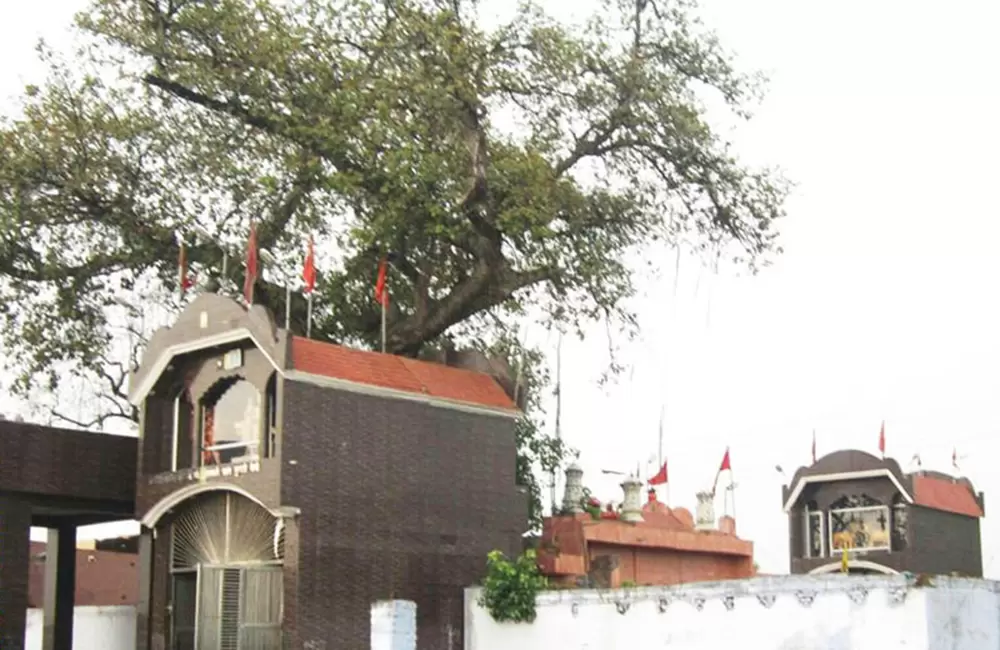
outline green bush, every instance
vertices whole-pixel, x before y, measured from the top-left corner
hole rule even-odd
[[[536,616],[536,595],[546,587],[547,580],[540,574],[536,561],[536,553],[532,550],[527,550],[512,563],[501,551],[495,550],[487,555],[487,574],[483,584],[483,592],[478,604],[486,608],[497,622],[532,622]]]

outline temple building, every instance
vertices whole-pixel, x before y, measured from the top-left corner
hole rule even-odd
[[[295,336],[276,326],[270,313],[259,305],[248,308],[226,297],[205,293],[189,304],[172,326],[155,333],[132,380],[130,399],[141,411],[135,514],[141,522],[137,649],[368,648],[371,603],[392,598],[416,601],[421,648],[460,650],[462,642],[463,588],[481,579],[489,550],[517,551],[526,522],[526,496],[515,486],[515,422],[519,412],[496,375],[355,349]]]
[[[929,471],[903,472],[897,462],[891,458],[881,459],[862,451],[844,450],[825,455],[812,465],[799,468],[788,485],[782,487],[783,509],[788,514],[791,573],[796,574],[840,571],[843,553],[847,550],[850,573],[898,573],[955,574],[980,578],[983,572],[980,520],[984,515],[984,494],[976,491],[968,479]]]
[[[716,523],[714,513],[714,495],[710,492],[699,493],[695,517],[684,507],[671,508],[658,500],[654,489],[649,489],[644,503],[642,497],[643,481],[631,476],[622,483],[623,497],[620,509],[583,500],[582,471],[575,463],[566,470],[566,487],[561,514],[545,519],[538,547],[538,562],[541,570],[555,585],[615,588],[625,585],[647,586],[746,578],[754,575],[753,544],[736,536],[736,523],[733,517],[721,516]]]

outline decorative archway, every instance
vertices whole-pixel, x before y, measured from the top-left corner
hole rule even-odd
[[[168,611],[171,622],[171,648],[201,650],[280,650],[283,600],[283,521],[258,502],[234,490],[215,489],[196,492],[174,506],[169,524],[171,596]]]
[[[862,560],[848,560],[848,570],[867,571],[887,575],[897,575],[899,572],[891,568],[874,562]],[[841,572],[842,562],[833,562],[816,568],[808,572],[812,575],[836,573]]]
[[[152,507],[140,521],[141,525],[150,529],[154,529],[165,515],[186,501],[200,494],[214,491],[235,493],[255,503],[275,516],[279,515],[269,509],[258,499],[248,491],[234,484],[221,482],[208,482],[191,484],[164,497]]]

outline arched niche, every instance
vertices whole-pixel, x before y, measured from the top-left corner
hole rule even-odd
[[[257,460],[266,450],[264,394],[252,383],[239,375],[220,379],[207,390],[199,401],[202,460],[203,465],[220,465],[242,460]]]

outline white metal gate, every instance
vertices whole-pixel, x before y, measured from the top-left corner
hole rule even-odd
[[[174,639],[173,650],[281,650],[282,570],[281,566],[253,566],[231,567],[199,566],[195,572],[197,600],[187,607],[183,606],[184,601],[191,602],[186,596],[195,596],[188,580],[175,580]]]

